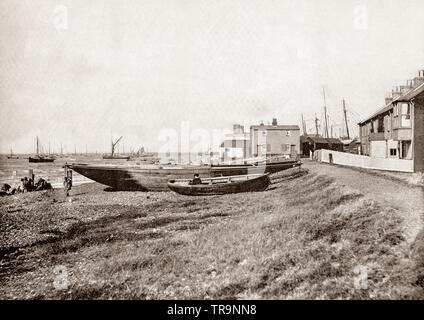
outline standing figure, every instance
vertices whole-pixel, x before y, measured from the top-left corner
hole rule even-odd
[[[70,196],[69,195],[69,191],[71,190],[72,186],[72,170],[71,170],[66,167],[65,168],[64,186],[64,188],[66,197]]]

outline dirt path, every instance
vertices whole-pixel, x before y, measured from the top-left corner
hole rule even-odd
[[[371,174],[340,166],[331,166],[327,164],[307,160],[303,160],[303,167],[309,169],[311,173],[322,174],[332,177],[339,183],[345,185],[362,193],[365,197],[376,200],[383,204],[385,203],[401,211],[404,221],[405,236],[408,243],[412,243],[423,226],[424,214],[424,192],[422,188],[410,186],[384,177]]]

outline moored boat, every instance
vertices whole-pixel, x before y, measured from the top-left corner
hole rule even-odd
[[[217,195],[237,193],[263,191],[269,186],[270,182],[268,174],[249,174],[251,175],[228,176],[209,178],[202,178],[200,184],[192,184],[193,179],[176,179],[168,181],[168,187],[175,192],[184,195],[200,196],[209,195]]]
[[[115,141],[111,140],[111,154],[109,155],[103,155],[102,157],[103,159],[112,160],[129,160],[130,158],[130,156],[122,155],[116,155],[115,152],[116,145],[119,143],[122,138],[122,135],[119,139],[114,142]]]
[[[103,159],[112,160],[129,160],[130,158],[130,156],[118,155],[103,155],[102,157]]]
[[[34,157],[29,157],[29,162],[34,163],[49,163],[54,162],[55,159],[53,158],[40,156],[36,156]]]
[[[118,166],[102,165],[70,164],[65,166],[86,177],[97,182],[108,186],[116,190],[129,191],[169,191],[167,184],[169,180],[176,179],[191,179],[196,172],[202,177],[209,177],[232,176],[256,174],[273,173],[288,169],[296,166],[300,166],[300,160],[299,162],[266,163],[255,165],[219,166],[159,166],[155,165],[147,166]]]
[[[7,156],[8,159],[19,159],[19,157],[13,154],[13,151],[11,147],[10,151],[10,155]]]
[[[44,156],[39,154],[39,140],[37,135],[36,144],[36,156],[31,157],[31,156],[28,158],[29,162],[34,163],[47,163],[54,162],[55,158],[48,156]]]

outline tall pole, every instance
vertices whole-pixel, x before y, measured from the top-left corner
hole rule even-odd
[[[316,135],[318,136],[319,135],[318,126],[318,119],[315,113],[315,121]]]
[[[39,142],[38,137],[37,135],[36,142],[36,152],[38,156],[39,153]]]
[[[350,139],[349,129],[348,126],[347,115],[347,111],[345,105],[345,100],[343,97],[343,107],[344,117],[346,128],[347,138]]]
[[[325,138],[328,138],[328,127],[327,114],[326,99],[325,94],[325,90],[323,86],[324,107],[325,124],[325,131],[326,135]]]
[[[303,134],[306,135],[307,135],[306,124],[303,117],[303,112],[302,114],[302,120]]]

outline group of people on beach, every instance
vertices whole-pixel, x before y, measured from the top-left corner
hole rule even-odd
[[[18,193],[22,193],[34,191],[47,190],[52,189],[52,188],[51,184],[44,179],[43,178],[39,178],[37,182],[35,184],[33,179],[31,178],[25,177],[21,179],[21,185],[16,188],[12,188],[9,184],[5,183],[2,186],[2,187],[0,191],[0,196],[11,195]]]

